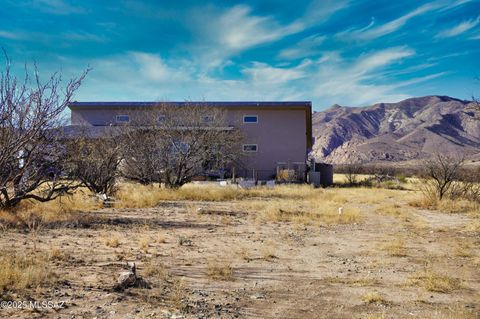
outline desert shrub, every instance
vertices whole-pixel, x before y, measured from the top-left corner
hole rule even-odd
[[[286,182],[293,181],[297,180],[298,178],[296,171],[292,169],[282,169],[277,172],[276,179],[278,181]]]
[[[397,180],[401,183],[406,183],[408,182],[408,178],[405,174],[401,173],[400,174],[396,174],[395,176]]]
[[[362,296],[362,301],[366,303],[367,304],[385,304],[388,302],[377,292],[369,292]]]
[[[432,202],[439,200],[440,201],[449,194],[455,187],[460,176],[461,169],[465,163],[463,159],[437,153],[430,159],[424,161],[423,164],[424,171],[421,185],[421,189],[426,199]]]
[[[233,280],[233,270],[232,266],[228,263],[227,263],[212,262],[208,264],[207,269],[207,275],[210,279],[217,280],[225,280],[223,281]]]

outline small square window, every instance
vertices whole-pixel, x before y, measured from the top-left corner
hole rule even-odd
[[[166,115],[162,115],[164,114],[160,115],[159,115],[157,120],[159,124],[160,123],[164,123],[166,120]]]
[[[243,147],[243,152],[257,152],[257,144],[244,144]]]
[[[203,116],[202,118],[204,123],[212,123],[214,121],[214,117],[212,116]]]
[[[116,118],[116,123],[129,123],[130,121],[129,115],[117,115]]]
[[[188,152],[190,147],[188,143],[179,141],[174,141],[172,147],[173,145],[173,149],[174,153],[180,153],[184,154]]]
[[[243,122],[246,123],[257,123],[258,121],[258,116],[256,115],[245,115],[243,118]]]

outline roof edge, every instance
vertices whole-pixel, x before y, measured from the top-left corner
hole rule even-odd
[[[69,108],[88,107],[152,107],[158,105],[181,106],[194,105],[218,107],[222,106],[231,107],[311,107],[311,101],[199,101],[177,102],[146,102],[148,101],[140,102],[129,101],[121,102],[102,101],[92,102],[83,102],[73,101],[68,106]]]

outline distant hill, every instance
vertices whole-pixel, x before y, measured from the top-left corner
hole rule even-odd
[[[444,96],[428,96],[424,97],[412,98],[396,103],[382,103],[360,108],[335,105],[324,111],[313,113],[313,134],[315,141],[313,148],[313,155],[319,160],[337,164],[357,162],[393,162],[415,160],[426,158],[437,152],[463,154],[467,157],[480,159],[480,112],[474,108],[472,102]]]

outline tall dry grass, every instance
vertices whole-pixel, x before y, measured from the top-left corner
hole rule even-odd
[[[322,225],[341,224],[358,223],[362,221],[362,217],[359,210],[353,206],[344,206],[344,204],[326,199],[322,201],[306,200],[291,200],[278,199],[274,200],[254,200],[246,202],[241,206],[246,210],[262,222],[291,222],[295,224],[306,225]],[[338,210],[342,207],[340,214]]]
[[[234,203],[234,207],[248,212],[261,221],[268,221],[291,222],[304,225],[310,224],[319,225],[341,224],[361,222],[362,218],[359,210],[355,206],[354,200],[348,200],[356,193],[352,190],[342,189],[316,189],[308,185],[279,185],[273,188],[261,187],[249,189],[242,189],[234,187],[223,187],[211,185],[186,185],[178,189],[166,189],[151,185],[147,186],[136,184],[125,184],[120,187],[117,197],[118,201],[117,207],[124,208],[131,208],[152,207],[163,201],[176,201],[180,200],[191,201],[229,201]],[[358,197],[369,198],[366,193]],[[377,195],[377,200],[382,197]],[[341,206],[342,212],[338,213]]]
[[[48,257],[41,255],[1,254],[0,259],[0,294],[4,295],[8,293],[23,293],[28,289],[35,288],[41,286],[47,286],[52,284],[55,280],[55,276],[48,263]]]
[[[51,201],[45,202],[40,202],[32,200],[28,200],[23,202],[12,210],[0,210],[0,223],[10,226],[26,226],[30,227],[34,223],[46,225],[50,224],[70,222],[78,222],[89,218],[87,212],[98,209],[102,207],[102,203],[97,199],[86,189],[82,189],[70,195],[63,196]]]
[[[144,185],[131,183],[127,183],[120,186],[117,195],[117,202],[116,207],[123,208],[133,208],[152,207],[163,201],[189,200],[190,201],[234,201],[255,198],[283,198],[298,199],[312,197],[322,191],[307,185],[280,185],[273,188],[261,187],[250,189],[243,189],[232,186],[223,187],[214,185],[185,185],[178,189],[171,189],[161,188],[157,185]]]
[[[455,290],[462,288],[462,284],[460,279],[449,276],[448,275],[436,272],[431,269],[427,269],[416,273],[411,276],[408,281],[411,285],[416,286],[422,287],[428,291],[434,292],[445,293],[449,293]]]

